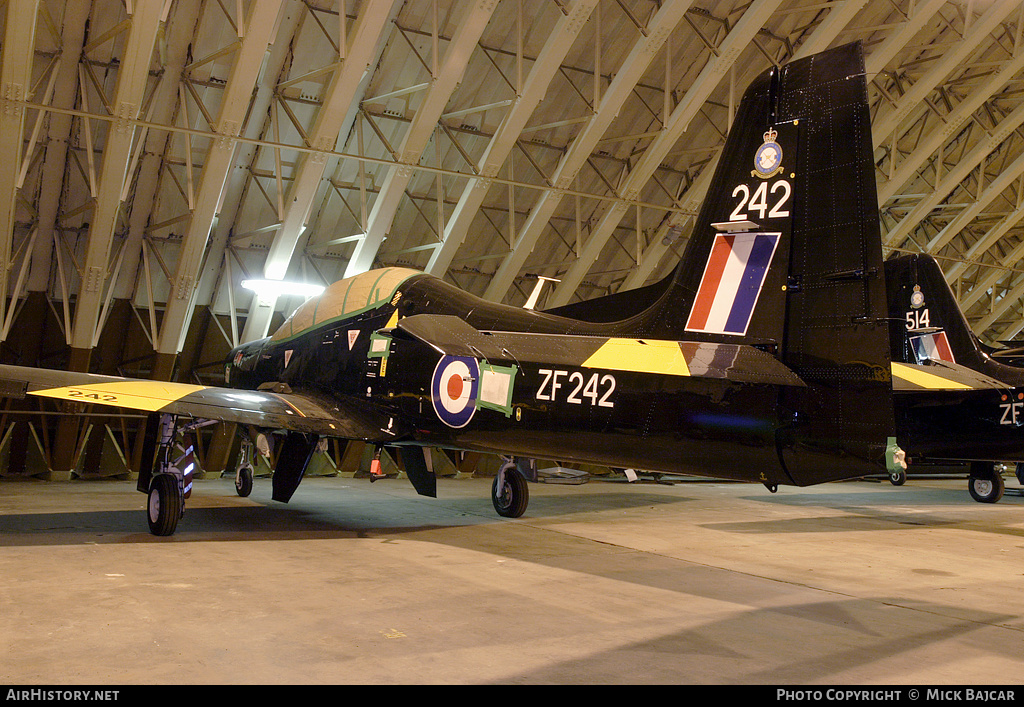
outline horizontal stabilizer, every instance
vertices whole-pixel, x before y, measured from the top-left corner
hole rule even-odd
[[[892,362],[893,384],[894,390],[993,390],[1009,390],[1012,386],[1002,382],[959,364],[947,361],[935,360],[922,365]]]
[[[491,362],[502,361],[513,363],[542,363],[554,366],[603,369],[661,375],[692,376],[739,382],[804,387],[804,382],[776,358],[750,345],[591,336],[490,331],[481,332],[457,317],[444,315],[417,315],[400,320],[397,328],[446,355],[473,357]]]

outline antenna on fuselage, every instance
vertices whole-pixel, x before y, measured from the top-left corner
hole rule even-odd
[[[524,305],[524,309],[534,309],[540,296],[542,290],[546,281],[555,282],[560,282],[559,279],[541,276],[538,275],[536,284],[527,301]]]

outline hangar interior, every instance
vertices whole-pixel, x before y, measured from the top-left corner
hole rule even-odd
[[[325,284],[384,265],[421,269],[486,299],[521,306],[542,282],[541,309],[654,283],[675,265],[710,179],[743,87],[762,70],[849,41],[865,45],[884,253],[932,253],[938,260],[975,333],[987,344],[1009,347],[1024,328],[1024,46],[1024,4],[1007,0],[505,0],[202,0],[9,0],[2,4],[0,191],[8,195],[0,211],[0,360],[7,363],[209,384],[220,383],[222,360],[233,345],[265,337],[304,300],[300,295],[256,296],[241,284],[251,278]],[[3,474],[60,477],[131,473],[139,416],[72,411],[50,403],[5,401],[0,417]],[[229,465],[230,439],[208,431],[197,450],[207,472]],[[330,463],[342,465],[346,449],[335,446]]]

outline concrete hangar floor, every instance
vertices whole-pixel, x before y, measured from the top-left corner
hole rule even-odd
[[[1024,667],[1024,500],[1012,478],[1002,502],[984,505],[970,499],[964,478],[914,479],[897,488],[886,481],[855,481],[771,493],[759,486],[701,480],[634,484],[598,479],[584,486],[531,485],[531,507],[517,520],[500,519],[491,509],[489,478],[439,479],[438,499],[418,498],[406,480],[307,478],[287,506],[270,501],[270,481],[258,479],[251,497],[237,497],[232,478],[199,480],[176,534],[162,539],[149,534],[144,513],[145,498],[129,481],[0,481],[0,675],[7,684],[496,684],[693,683],[747,685],[1003,685],[1018,681]]]

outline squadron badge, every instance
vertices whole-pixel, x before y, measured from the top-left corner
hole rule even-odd
[[[910,300],[911,306],[912,308],[917,309],[923,306],[924,302],[924,296],[919,285],[915,284],[913,290]]]
[[[782,164],[783,152],[781,147],[776,141],[778,134],[774,128],[770,128],[763,134],[764,142],[757,150],[754,157],[754,170],[751,175],[764,179],[768,179],[780,173],[783,169]]]

